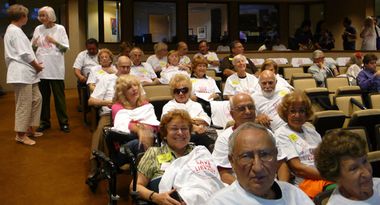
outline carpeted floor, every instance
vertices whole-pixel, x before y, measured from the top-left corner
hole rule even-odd
[[[43,136],[37,139],[36,145],[32,146],[21,145],[14,140],[15,136],[14,130],[14,93],[8,93],[0,98],[0,161],[2,165],[0,167],[0,183],[1,187],[0,196],[0,204],[18,205],[22,205],[26,204],[31,205],[43,205],[47,204],[52,205],[105,205],[108,203],[107,192],[107,182],[103,181],[95,194],[90,191],[85,183],[89,165],[89,158],[91,138],[91,133],[87,127],[82,123],[82,114],[76,111],[76,107],[78,103],[76,89],[66,90],[66,95],[67,107],[71,132],[67,134],[60,131],[54,110],[52,110],[52,128],[46,131]],[[130,176],[125,174],[118,177],[118,192],[121,197],[118,203],[119,205],[132,204],[127,192],[130,181]],[[54,108],[53,104],[50,108]]]

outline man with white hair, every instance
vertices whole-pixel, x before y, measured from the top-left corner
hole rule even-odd
[[[231,184],[235,179],[230,162],[228,160],[228,141],[234,129],[235,129],[245,122],[254,122],[256,117],[255,110],[255,104],[252,98],[249,94],[244,93],[240,93],[230,98],[230,113],[234,121],[234,126],[229,127],[219,134],[217,139],[215,143],[214,149],[212,155],[214,160],[216,164],[222,180],[224,183]]]
[[[138,47],[134,47],[130,52],[129,57],[133,64],[131,68],[130,74],[138,77],[142,85],[155,85],[160,84],[160,83],[154,70],[150,64],[145,62],[142,62],[142,58],[144,55],[143,51],[139,48]]]
[[[228,158],[236,175],[236,180],[230,185],[214,194],[207,204],[212,205],[232,205],[245,204],[258,205],[262,204],[285,205],[301,204],[308,205],[314,204],[307,195],[295,186],[285,182],[275,181],[276,174],[278,167],[278,151],[272,134],[263,126],[250,122],[243,124],[232,133],[228,145],[229,149],[228,154]]]
[[[320,87],[325,87],[325,79],[328,77],[333,77],[339,75],[339,73],[335,65],[334,64],[330,64],[325,62],[325,56],[322,50],[315,50],[313,53],[313,61],[314,63],[309,67],[308,72],[312,74],[314,79],[317,81],[317,85]]]
[[[229,99],[230,97],[239,93],[242,93],[253,94],[255,90],[254,88],[258,81],[256,77],[253,75],[246,72],[247,63],[246,65],[247,58],[243,55],[239,54],[234,57],[233,58],[232,62],[234,66],[236,72],[231,75],[227,78],[226,83],[224,89],[223,95],[225,99]]]
[[[252,96],[255,101],[256,113],[257,114],[256,121],[261,124],[269,128],[274,132],[278,128],[286,123],[280,118],[277,112],[277,106],[281,101],[284,96],[290,92],[286,87],[282,87],[276,86],[277,82],[275,73],[269,70],[265,70],[260,73],[259,80],[260,89],[255,92]]]

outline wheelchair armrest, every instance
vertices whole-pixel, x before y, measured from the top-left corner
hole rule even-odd
[[[105,127],[103,130],[108,139],[114,142],[127,142],[131,141],[135,139],[138,139],[137,135],[133,133],[127,133],[113,129],[112,127]]]

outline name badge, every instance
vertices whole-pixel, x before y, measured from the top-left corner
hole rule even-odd
[[[162,164],[166,162],[170,162],[172,159],[172,155],[169,151],[168,153],[161,154],[157,156],[157,159],[160,164]]]

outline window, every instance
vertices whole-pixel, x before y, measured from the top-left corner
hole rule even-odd
[[[88,12],[87,18],[88,18],[87,30],[88,34],[88,38],[102,39],[108,43],[116,42],[120,42],[121,35],[120,34],[120,1],[106,0],[103,1],[103,15],[99,15],[98,0],[88,0],[87,8]],[[99,38],[99,32],[101,28],[100,25],[104,26],[103,27],[103,38]],[[103,24],[99,24],[99,19],[102,23]],[[103,17],[103,20],[98,17]]]
[[[206,40],[209,42],[219,42],[223,36],[227,36],[228,31],[227,16],[227,4],[198,3],[190,3],[188,6],[188,42],[192,42],[195,43],[201,40]]]
[[[176,3],[156,2],[134,2],[134,42],[141,44],[145,43],[166,42],[175,42],[176,34]]]
[[[273,37],[279,33],[279,23],[278,10],[275,5],[257,4],[241,4],[239,7],[239,34],[241,42],[256,43],[260,43],[264,42],[264,40],[268,38],[273,39]]]

